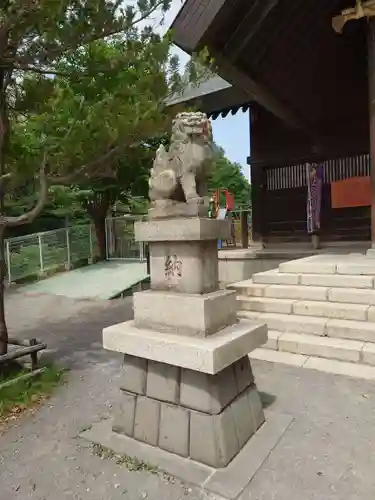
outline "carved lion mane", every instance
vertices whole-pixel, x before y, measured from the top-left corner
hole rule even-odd
[[[185,112],[177,115],[173,122],[170,146],[168,151],[161,145],[157,150],[149,182],[149,196],[152,201],[172,199],[181,202],[187,202],[195,199],[198,200],[207,195],[206,180],[212,164],[212,131],[211,124],[206,114],[199,112],[189,113]]]

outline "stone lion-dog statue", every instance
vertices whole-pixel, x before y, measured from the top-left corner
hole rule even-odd
[[[213,148],[212,131],[211,123],[206,114],[199,112],[186,112],[177,114],[173,122],[170,146],[167,151],[162,145],[158,148],[149,180],[149,196],[152,203],[164,200],[171,200],[182,203],[204,203],[204,199],[207,195],[207,186],[206,181],[212,167]]]

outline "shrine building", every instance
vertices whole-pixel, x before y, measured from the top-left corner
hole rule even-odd
[[[197,88],[192,88],[179,100],[195,104],[214,118],[249,109],[251,154],[248,159],[251,170],[253,240],[268,244],[310,240],[306,227],[307,172],[306,164],[317,163],[323,167],[323,178],[320,237],[323,245],[335,242],[362,242],[375,245],[375,19],[375,1],[335,0],[186,0],[172,25],[174,43],[190,55],[206,48],[214,59],[217,75],[204,82]]]

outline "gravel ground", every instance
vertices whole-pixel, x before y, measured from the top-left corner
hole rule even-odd
[[[132,318],[131,298],[109,302],[78,302],[63,298],[43,295],[26,296],[19,292],[13,292],[7,296],[7,310],[10,333],[24,338],[36,337],[48,343],[50,354],[71,368],[66,383],[35,413],[24,415],[0,437],[0,500],[34,499],[115,500],[120,499],[185,500],[218,499],[176,480],[147,472],[130,472],[110,459],[101,459],[93,453],[90,445],[78,437],[79,433],[93,423],[110,416],[112,407],[117,400],[120,357],[104,351],[101,347],[101,329],[106,325]],[[253,362],[254,370],[259,388],[271,411],[292,414],[295,420],[241,496],[241,500],[373,500],[375,493],[375,453],[375,385],[371,383],[312,371],[261,362]]]

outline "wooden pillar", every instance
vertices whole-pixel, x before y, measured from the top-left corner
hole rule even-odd
[[[368,74],[369,96],[369,107],[370,129],[370,170],[372,190],[371,205],[371,234],[372,248],[375,248],[375,17],[370,17],[367,22],[368,30],[368,34],[367,38],[368,42]]]
[[[247,210],[245,211],[241,211],[240,215],[241,231],[241,238],[242,248],[247,249],[249,246],[249,241],[248,220],[248,212]]]
[[[251,184],[252,192],[251,196],[252,200],[252,238],[253,242],[261,243],[263,246],[265,241],[266,225],[266,198],[265,173],[263,167],[255,164],[251,166]]]

